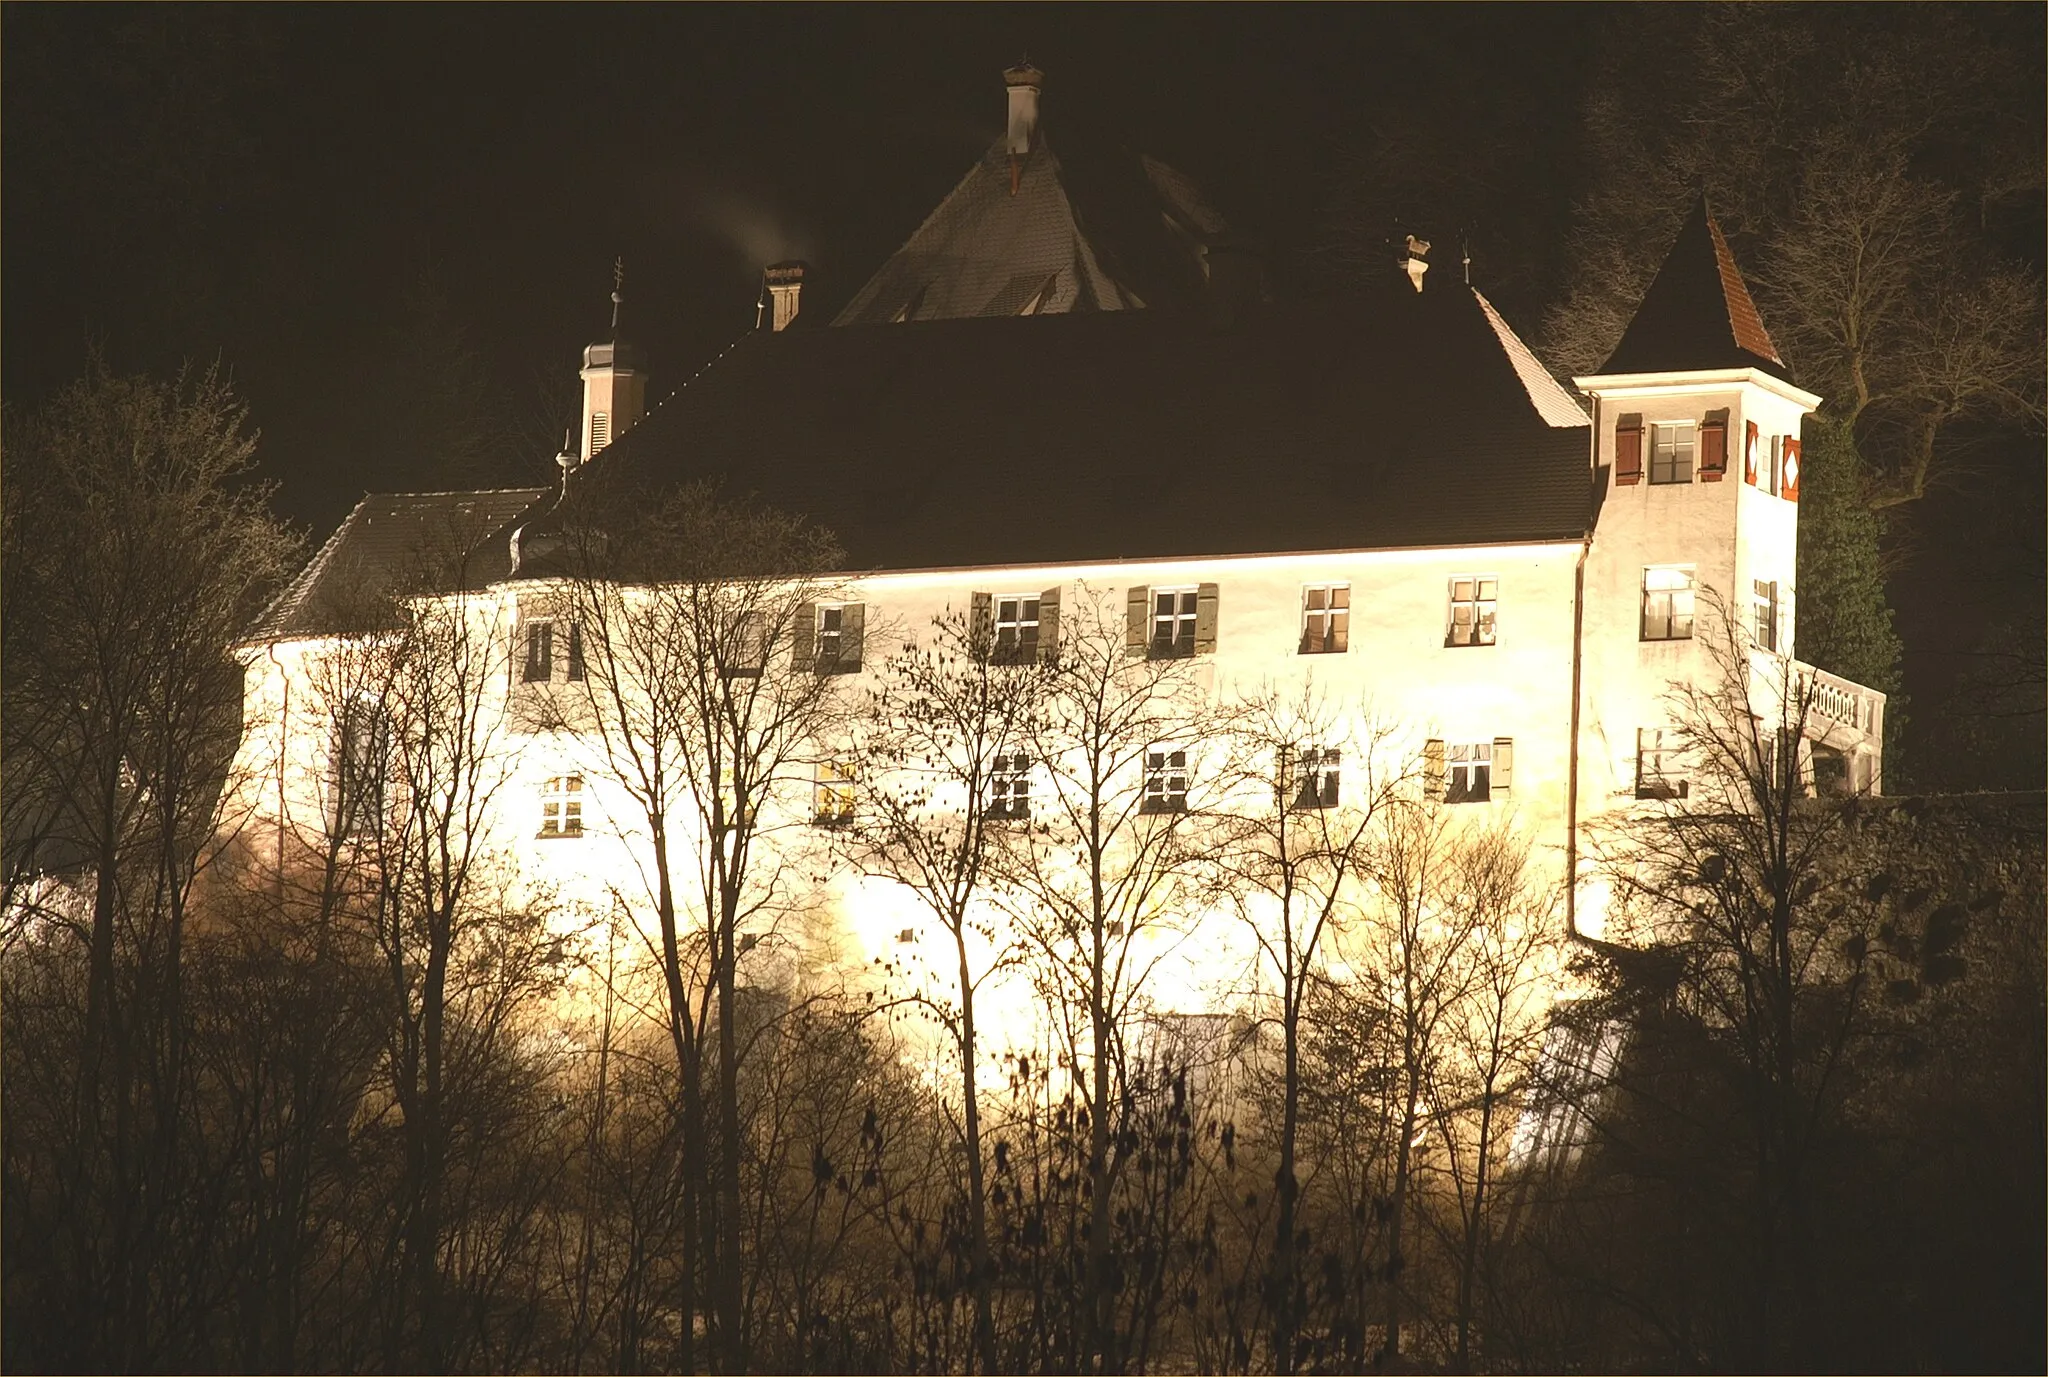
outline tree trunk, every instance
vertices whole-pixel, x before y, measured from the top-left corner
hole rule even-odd
[[[982,1157],[976,1070],[976,1041],[971,974],[962,927],[956,927],[954,934],[958,959],[962,1001],[960,1050],[963,1094],[963,1115],[968,1174],[971,1262],[975,1312],[974,1344],[977,1360],[984,1375],[997,1372],[991,1301],[992,1270],[987,1227],[985,1173]]]

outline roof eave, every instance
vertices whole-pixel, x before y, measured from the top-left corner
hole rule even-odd
[[[1822,405],[1823,399],[1761,368],[1745,368],[1683,371],[1675,370],[1618,374],[1597,374],[1572,377],[1572,383],[1587,395],[1602,398],[1626,394],[1643,397],[1673,395],[1721,386],[1734,386],[1749,382],[1812,413]]]

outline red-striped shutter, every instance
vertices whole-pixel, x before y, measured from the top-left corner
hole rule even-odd
[[[1754,421],[1746,421],[1745,426],[1744,471],[1744,482],[1751,486],[1757,486],[1759,475],[1760,433],[1758,424]]]
[[[1783,441],[1782,452],[1783,456],[1780,495],[1796,504],[1799,498],[1801,444],[1796,436],[1786,436]]]
[[[1707,412],[1700,429],[1700,442],[1699,477],[1702,482],[1719,482],[1724,478],[1727,462],[1727,429],[1729,412],[1726,408]]]
[[[1615,458],[1614,481],[1617,485],[1638,484],[1642,477],[1643,433],[1642,417],[1640,413],[1629,413],[1619,416],[1615,440]]]

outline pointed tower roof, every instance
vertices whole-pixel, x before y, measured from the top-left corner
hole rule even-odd
[[[1791,383],[1791,373],[1771,340],[1725,240],[1701,194],[1615,350],[1598,372],[1604,375],[1709,370],[1751,366]]]
[[[1009,126],[916,231],[836,317],[834,325],[1133,309],[1193,298],[1202,288],[1204,249],[1227,238],[1227,227],[1185,177],[1155,160],[1114,147],[1095,147],[1065,128],[1056,154],[1037,111],[1041,72],[1022,63],[1004,74],[1011,102]]]

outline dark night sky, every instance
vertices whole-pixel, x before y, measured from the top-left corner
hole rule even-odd
[[[534,481],[555,445],[546,416],[574,394],[577,352],[606,325],[612,257],[627,259],[628,330],[647,350],[658,398],[751,326],[760,266],[790,255],[813,263],[806,312],[833,312],[916,226],[1002,126],[1001,69],[1025,53],[1047,73],[1046,117],[1109,129],[1191,173],[1232,222],[1261,244],[1282,291],[1313,288],[1310,254],[1339,179],[1340,154],[1391,124],[1502,128],[1537,150],[1510,173],[1518,223],[1487,226],[1475,238],[1475,280],[1487,287],[1487,233],[1555,250],[1574,186],[1570,146],[1597,9],[1571,6],[306,6],[48,6],[15,2],[0,10],[0,267],[0,388],[11,405],[30,404],[79,372],[93,342],[118,370],[172,371],[184,360],[223,360],[262,430],[261,465],[293,522],[323,535],[363,491],[437,485],[391,438],[404,388],[393,384],[428,301],[470,349],[519,439],[469,485]],[[1917,513],[1922,557],[1894,586],[1917,694],[1938,690],[1988,612],[1956,616],[1956,596],[1987,578],[1972,542],[1982,498],[1965,489]],[[1513,322],[1533,334],[1536,302],[1496,293]],[[2039,510],[2038,455],[2026,460],[2025,515]]]

